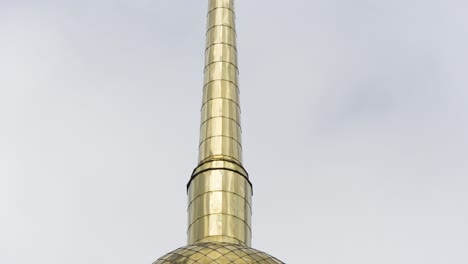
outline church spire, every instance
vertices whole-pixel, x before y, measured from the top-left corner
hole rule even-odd
[[[152,264],[224,264],[228,263],[245,264],[285,264],[279,260],[264,252],[251,248],[251,207],[252,187],[247,174],[242,164],[242,155],[237,58],[234,4],[234,0],[209,0],[205,64],[200,134],[199,157],[198,163],[187,185],[188,193],[188,245],[168,253],[157,260]]]
[[[200,133],[200,138],[199,161],[202,162],[211,159],[228,159],[240,164],[242,163],[242,155],[239,100],[237,55],[234,6],[232,0],[210,0],[209,4],[206,40],[205,63],[201,126]]]
[[[201,116],[199,155],[199,164],[195,169],[188,184],[189,202],[189,216],[188,239],[189,244],[200,242],[228,242],[250,246],[251,236],[251,203],[252,187],[247,174],[242,165],[242,154],[237,57],[235,21],[235,17],[233,0],[209,0],[208,18],[206,40],[204,80]]]

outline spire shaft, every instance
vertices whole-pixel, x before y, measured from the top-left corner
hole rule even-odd
[[[199,161],[202,162],[211,158],[222,158],[231,159],[241,165],[242,159],[240,116],[236,41],[235,20],[233,0],[211,0],[209,6],[206,39],[204,82],[200,138]]]
[[[208,18],[206,40],[204,80],[200,134],[199,163],[195,169],[188,184],[189,206],[189,217],[188,240],[189,244],[212,241],[221,242],[228,242],[250,246],[251,234],[251,203],[252,187],[247,174],[242,165],[242,155],[237,56],[234,5],[234,0],[209,0]]]

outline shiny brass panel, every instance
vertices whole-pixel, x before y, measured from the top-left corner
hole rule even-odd
[[[201,119],[202,124],[207,120],[214,117],[225,117],[230,118],[234,120],[238,123],[240,123],[240,110],[239,105],[235,102],[231,100],[222,98],[216,98],[218,99],[213,99],[203,104],[202,109],[202,121]]]
[[[213,63],[208,65],[205,70],[205,75],[204,84],[206,84],[214,80],[224,80],[229,81],[235,84],[239,83],[238,82],[238,80],[237,67],[232,64],[225,62],[215,62]]]
[[[204,241],[212,241],[236,243],[250,245],[251,235],[250,225],[251,219],[251,203],[252,187],[248,179],[247,173],[242,166],[242,155],[240,115],[238,79],[238,66],[236,44],[235,19],[233,0],[210,0],[207,26],[203,97],[201,116],[199,155],[199,165],[194,171],[188,185],[189,205],[188,209],[189,217],[188,239],[191,244]]]
[[[212,99],[219,98],[224,98],[229,99],[238,104],[239,106],[239,91],[236,85],[230,82],[226,81],[218,80],[220,81],[215,81],[211,82],[204,87],[203,102],[203,104]]]
[[[237,68],[237,51],[231,46],[223,44],[215,44],[207,48],[205,62],[205,69],[208,64],[210,64],[214,62],[228,62],[236,66]]]
[[[242,148],[240,144],[237,140],[228,137],[220,136],[215,137],[211,137],[200,143],[199,152],[199,162],[201,162],[208,158],[212,156],[228,156],[236,160],[237,162],[242,163]]]
[[[220,243],[218,242],[233,244],[241,245],[245,245],[245,243],[237,239],[238,238],[223,236],[208,236],[196,242],[198,244],[204,243],[215,242]]]
[[[232,159],[239,163],[242,163],[242,154],[239,99],[238,80],[237,51],[235,47],[236,43],[235,20],[234,7],[233,0],[209,0],[209,10],[207,18],[207,42],[205,60],[203,99],[201,118],[200,136],[199,157],[200,162],[220,156],[224,160],[226,156]]]
[[[235,238],[241,241],[246,245],[250,245],[251,237],[251,231],[247,224],[242,220],[230,215],[217,214],[213,215],[207,215],[199,219],[191,225],[188,231],[189,237],[189,244],[197,243],[207,237],[214,236],[222,236]]]
[[[207,12],[211,12],[213,9],[222,7],[223,8],[228,8],[232,10],[234,9],[234,1],[232,0],[209,0],[209,11]]]
[[[248,180],[243,176],[239,173],[229,170],[218,169],[214,170],[209,170],[201,173],[195,178],[191,182],[190,186],[188,190],[188,195],[189,205],[198,197],[208,192],[214,192],[221,191],[233,193],[245,199],[247,203],[251,204],[252,188]]]
[[[223,117],[215,117],[210,119],[202,125],[201,130],[200,140],[201,144],[208,139],[213,137],[222,136],[229,137],[237,141],[241,146],[241,131],[238,123],[231,119]]]
[[[207,48],[214,44],[224,43],[225,44],[230,45],[234,47],[236,46],[236,34],[234,30],[230,27],[222,26],[216,26],[207,31],[206,49]]]
[[[208,30],[213,27],[219,25],[229,26],[230,27],[235,28],[235,19],[233,11],[230,9],[225,8],[221,8],[209,13],[208,16],[207,30]]]
[[[250,205],[244,198],[232,193],[220,191],[216,191],[214,192],[208,192],[203,194],[199,196],[190,204],[188,209],[190,217],[189,218],[189,225],[205,215],[222,214],[234,216],[246,222],[246,224],[250,226],[251,218],[251,209]]]

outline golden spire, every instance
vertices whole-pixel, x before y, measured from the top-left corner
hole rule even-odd
[[[188,211],[189,215],[188,236],[188,246],[182,247],[168,253],[152,264],[223,264],[227,263],[238,264],[285,264],[279,260],[265,253],[250,247],[251,241],[251,206],[252,186],[242,165],[242,154],[239,97],[236,40],[234,5],[234,0],[209,0],[205,68],[200,134],[199,157],[199,164],[194,170],[187,186],[188,190]]]
[[[204,82],[203,92],[202,115],[200,134],[200,144],[199,161],[203,162],[208,159],[214,159],[219,158],[232,160],[240,164],[242,162],[241,143],[240,115],[238,81],[238,75],[236,41],[235,20],[233,1],[227,0],[210,0],[209,5],[206,39]]]
[[[201,113],[200,143],[199,150],[199,163],[188,184],[189,204],[189,216],[188,239],[189,244],[200,242],[228,242],[250,246],[251,236],[251,201],[252,189],[247,173],[242,165],[242,154],[240,116],[236,40],[234,4],[232,0],[209,0],[208,20],[207,24],[203,97]]]

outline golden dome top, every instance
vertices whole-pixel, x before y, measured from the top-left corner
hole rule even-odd
[[[199,243],[183,247],[173,251],[158,259],[152,264],[283,264],[285,263],[263,252],[241,245],[228,243],[214,242],[208,242],[204,243]]]

